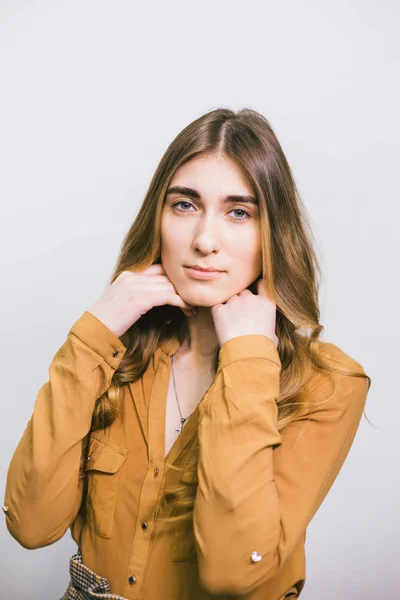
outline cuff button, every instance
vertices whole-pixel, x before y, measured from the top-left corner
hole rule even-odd
[[[9,511],[9,507],[4,505],[3,507],[2,505],[3,512],[6,513]]]
[[[251,561],[255,563],[255,562],[259,562],[262,558],[262,556],[261,554],[257,552],[253,552],[251,555]]]
[[[120,353],[118,352],[120,351],[116,350],[114,351],[112,356],[115,357]]]

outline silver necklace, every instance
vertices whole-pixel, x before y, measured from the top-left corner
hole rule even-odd
[[[178,432],[178,434],[182,432],[184,424],[191,415],[185,418],[182,415],[176,391],[175,379],[174,375],[173,364],[173,354],[171,357],[172,370],[173,380],[174,389],[178,407],[181,419],[181,424],[179,428],[178,428],[174,430]]]

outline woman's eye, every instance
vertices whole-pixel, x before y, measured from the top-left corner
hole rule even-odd
[[[233,217],[233,220],[237,222],[244,221],[251,217],[251,216],[248,212],[243,209],[233,209],[233,210],[229,212],[237,212],[242,213],[243,216],[239,217]],[[174,204],[173,205],[174,208],[179,206],[177,205],[185,205],[192,206],[191,202],[185,201],[179,201]],[[189,212],[189,211],[185,209],[179,208],[178,210],[182,212]]]
[[[240,218],[236,220],[245,220],[245,217],[250,217],[249,213],[248,213],[242,209],[233,209],[232,213],[233,212],[238,212],[243,213],[244,217],[245,216],[244,218]]]
[[[172,206],[175,207],[181,204],[191,205],[191,203],[186,201],[180,201],[176,203]]]

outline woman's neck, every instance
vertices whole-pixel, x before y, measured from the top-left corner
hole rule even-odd
[[[178,351],[181,354],[191,354],[200,361],[204,360],[206,362],[212,358],[216,347],[219,343],[216,333],[210,308],[206,307],[198,307],[198,311],[196,315],[185,318],[179,330],[178,335],[181,346]]]

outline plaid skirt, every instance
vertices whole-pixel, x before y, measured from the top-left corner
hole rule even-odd
[[[123,596],[110,593],[110,585],[108,580],[102,577],[91,570],[82,563],[81,553],[78,548],[78,552],[71,557],[69,566],[70,580],[68,588],[63,596],[60,600],[127,600]]]

